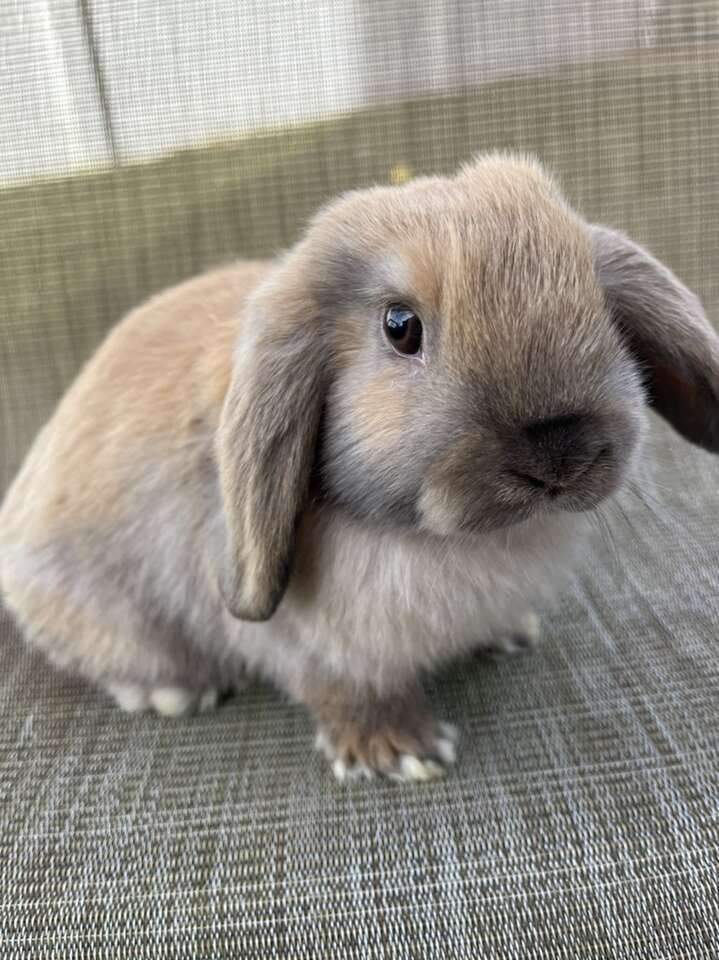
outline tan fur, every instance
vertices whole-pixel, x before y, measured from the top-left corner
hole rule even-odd
[[[88,364],[37,439],[0,510],[0,579],[6,602],[33,641],[55,662],[113,690],[125,705],[158,705],[168,713],[214,701],[217,689],[233,686],[247,670],[260,673],[312,708],[323,726],[324,748],[333,759],[413,779],[430,778],[453,757],[452,744],[414,699],[419,675],[501,637],[522,634],[530,607],[548,602],[579,561],[592,510],[619,488],[634,466],[645,424],[638,360],[660,412],[693,441],[718,449],[719,344],[696,300],[669,271],[621,235],[583,223],[536,162],[495,156],[478,160],[451,179],[431,178],[349,194],[322,210],[295,248],[273,263],[238,263],[199,277],[148,301],[118,325]],[[399,357],[383,338],[382,321],[389,303],[408,303],[423,321],[423,352],[413,358]]]
[[[246,263],[224,268],[191,280],[156,297],[132,313],[109,336],[59,405],[50,429],[46,428],[15,482],[3,515],[5,522],[27,541],[60,524],[69,528],[122,514],[124,500],[133,493],[122,481],[128,459],[143,452],[145,444],[166,455],[189,446],[199,430],[215,430],[231,374],[232,346],[240,331],[243,301],[269,267],[262,263]],[[171,377],[158,376],[158,364],[174,372]]]
[[[391,372],[385,372],[372,378],[358,391],[354,408],[354,422],[358,435],[366,441],[369,447],[379,453],[385,447],[399,440],[407,420],[407,409],[408,401],[406,396],[399,395]]]

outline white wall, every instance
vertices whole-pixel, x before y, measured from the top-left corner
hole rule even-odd
[[[0,0],[0,179],[12,180],[112,161],[106,126],[108,115],[120,160],[136,159],[215,138],[234,137],[259,128],[323,117],[370,103],[485,82],[505,74],[530,71],[554,62],[631,49],[652,43],[657,0],[409,0],[85,0],[89,23],[80,14],[80,0]],[[92,34],[104,81],[107,111],[103,112],[88,42],[87,30]]]

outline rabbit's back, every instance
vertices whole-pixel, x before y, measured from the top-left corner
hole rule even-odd
[[[161,653],[164,634],[173,655],[159,660],[180,670],[191,655],[189,639],[182,657],[182,638],[192,633],[191,617],[201,617],[215,600],[207,591],[206,560],[220,521],[213,462],[213,439],[230,375],[234,341],[239,331],[243,301],[266,271],[264,263],[239,263],[194,279],[156,297],[131,313],[114,329],[78,377],[35,442],[0,511],[0,580],[5,600],[30,637],[43,646],[55,661],[96,677],[126,661],[128,644],[144,645],[149,620],[153,621],[153,647]]]

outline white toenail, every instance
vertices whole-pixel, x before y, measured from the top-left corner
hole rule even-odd
[[[203,712],[210,711],[216,708],[218,701],[218,691],[213,688],[209,688],[204,692],[200,698],[198,706],[199,712]]]
[[[451,740],[447,739],[439,738],[435,741],[435,749],[442,762],[448,765],[454,764],[456,760],[456,752],[455,747]]]
[[[194,706],[195,701],[192,692],[179,687],[160,687],[153,690],[150,694],[150,702],[152,706],[159,714],[169,717],[176,717],[185,714]]]
[[[130,713],[139,712],[147,708],[148,702],[147,692],[141,686],[132,684],[108,684],[107,689],[121,709]]]
[[[340,759],[336,759],[332,765],[332,770],[337,780],[341,783],[345,782],[347,775],[347,767],[344,761]]]

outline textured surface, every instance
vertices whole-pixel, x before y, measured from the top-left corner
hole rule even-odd
[[[463,730],[459,764],[444,782],[419,787],[377,782],[338,786],[312,747],[312,730],[305,714],[266,687],[253,687],[215,713],[185,720],[123,715],[102,695],[54,673],[22,646],[9,620],[0,613],[0,956],[3,960],[161,958],[412,960],[717,960],[719,937],[719,460],[699,454],[657,424],[640,484],[604,517],[607,535],[545,623],[546,643],[533,655],[462,665],[433,682],[436,710]],[[713,319],[719,318],[719,34],[715,1],[662,0],[635,5],[642,43],[618,56],[582,60],[590,48],[617,49],[620,29],[582,3],[566,60],[533,77],[526,66],[548,62],[547,38],[532,30],[531,3],[518,4],[525,30],[495,14],[479,22],[490,62],[494,46],[517,56],[519,74],[473,90],[469,70],[456,63],[459,92],[395,103],[411,74],[425,68],[412,49],[400,49],[367,98],[389,103],[337,119],[94,175],[0,191],[0,491],[77,367],[121,313],[155,290],[229,257],[267,254],[291,242],[316,205],[343,188],[451,168],[480,148],[509,147],[539,152],[587,216],[623,228],[663,258],[701,295]],[[425,26],[433,45],[449,34],[452,4],[441,4]],[[360,52],[330,44],[326,54],[341,81]],[[37,127],[38,149],[60,156],[53,129]],[[376,16],[374,44],[382,50],[383,24]],[[79,114],[77,136],[94,120]]]

